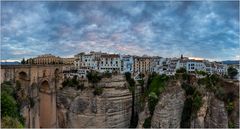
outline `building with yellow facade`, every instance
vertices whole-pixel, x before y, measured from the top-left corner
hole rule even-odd
[[[141,57],[135,56],[133,60],[133,72],[136,73],[141,73],[146,74],[150,72],[151,72],[151,68],[152,58],[150,57]]]

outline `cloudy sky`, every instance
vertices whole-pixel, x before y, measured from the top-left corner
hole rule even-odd
[[[116,53],[139,55],[147,54],[148,55],[155,55],[165,57],[179,57],[181,53],[186,56],[196,57],[200,57],[212,60],[216,60],[239,59],[239,3],[238,1],[232,2],[178,2],[143,2],[141,1],[135,2],[57,2],[2,2],[1,13],[1,58],[5,60],[7,59],[18,60],[18,59],[34,57],[40,54],[51,53],[58,56],[69,57],[80,52],[98,51]]]

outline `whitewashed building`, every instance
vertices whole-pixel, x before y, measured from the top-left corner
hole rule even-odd
[[[121,62],[120,55],[116,54],[103,54],[100,56],[99,65],[99,69],[97,69],[101,72],[107,72],[105,71],[112,72],[120,72],[121,68]]]
[[[76,69],[78,69],[81,75],[81,76],[85,76],[87,70],[94,70],[100,72],[104,72],[108,71],[111,72],[116,71],[120,71],[121,65],[120,55],[116,54],[110,54],[99,52],[91,52],[87,54],[83,53],[78,53],[80,54],[75,55],[75,60],[74,64]]]
[[[204,60],[188,60],[186,66],[186,70],[189,72],[193,72],[197,70],[200,71],[206,71],[206,67],[203,61]]]
[[[121,60],[121,73],[129,72],[132,73],[133,71],[133,57],[129,55],[122,55],[120,56]]]

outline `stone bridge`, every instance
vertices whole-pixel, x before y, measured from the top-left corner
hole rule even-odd
[[[1,83],[4,81],[10,81],[14,83],[16,85],[17,82],[20,83],[22,90],[23,88],[28,97],[32,98],[33,103],[34,101],[34,106],[30,106],[30,104],[28,104],[21,106],[21,112],[23,115],[25,119],[25,127],[32,128],[37,128],[41,127],[44,128],[53,127],[57,127],[56,98],[56,90],[61,84],[63,79],[62,70],[63,65],[2,65],[1,68]]]

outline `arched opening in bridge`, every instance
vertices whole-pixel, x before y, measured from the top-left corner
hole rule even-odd
[[[52,106],[53,108],[53,104],[54,105],[52,100],[52,96],[49,83],[48,81],[43,81],[40,86],[40,93],[39,91],[40,99],[40,127],[43,128],[48,128],[53,127],[55,122],[53,118],[53,111],[54,113]]]
[[[22,71],[22,72],[19,73],[19,79],[23,80],[27,80],[27,73]]]
[[[18,87],[16,88],[22,88],[26,90],[27,90],[27,89],[29,85],[29,81],[28,76],[26,72],[21,71],[18,75],[17,84]]]

